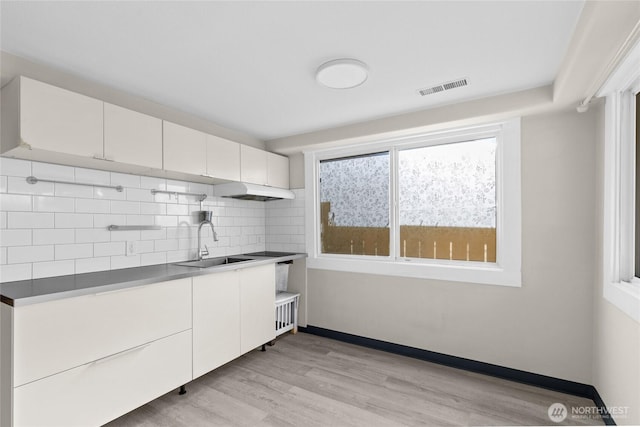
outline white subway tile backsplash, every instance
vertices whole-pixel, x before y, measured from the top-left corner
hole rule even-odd
[[[54,186],[54,195],[58,197],[90,198],[93,198],[93,188],[91,187],[69,184],[56,183]]]
[[[4,247],[13,246],[26,246],[32,244],[32,230],[28,229],[5,229],[0,231],[0,246]]]
[[[180,250],[176,251],[170,251],[166,252],[167,258],[167,263],[171,263],[190,260],[195,258],[196,254],[195,250],[190,251],[188,250]]]
[[[131,189],[140,188],[141,180],[140,176],[128,174],[111,172],[111,186],[122,186]]]
[[[108,242],[111,240],[111,232],[105,228],[104,229],[90,228],[85,229],[79,229],[75,230],[75,243],[79,243]],[[63,230],[57,230],[60,231],[65,231]]]
[[[154,242],[155,248],[155,252],[164,252],[178,250],[179,246],[178,244],[178,240],[172,239],[170,240],[157,240]]]
[[[93,257],[93,244],[89,243],[85,243],[83,244],[63,244],[55,245],[55,260],[75,259],[84,258],[89,258]]]
[[[39,179],[56,180],[70,181],[75,182],[75,168],[61,165],[37,162],[32,162],[32,175]]]
[[[122,191],[118,191],[115,189],[99,187],[93,187],[92,194],[95,199],[116,200],[126,200],[126,189]]]
[[[153,202],[149,203],[145,202],[140,202],[140,214],[161,215],[166,215],[166,204],[162,203],[157,203]]]
[[[189,211],[187,205],[175,204],[170,204],[166,205],[166,214],[169,215],[187,215]]]
[[[128,188],[126,191],[126,200],[132,201],[145,202],[153,202],[155,199],[153,195],[149,189],[139,189],[135,188],[135,189]]]
[[[149,177],[142,176],[141,179],[140,187],[144,189],[149,189],[166,190],[166,180],[161,178]]]
[[[0,236],[0,269],[0,281],[7,281],[73,273],[80,274],[88,272],[187,260],[195,257],[198,220],[194,212],[203,208],[213,210],[218,242],[213,242],[211,230],[206,226],[203,230],[203,242],[209,246],[212,256],[266,250],[265,234],[269,204],[212,197],[212,185],[94,170],[10,159],[0,161],[0,230],[11,232]],[[43,179],[59,179],[73,182],[124,186],[122,193],[108,188],[70,184],[39,183],[34,185],[27,184],[25,178],[31,174]],[[151,195],[151,189],[192,192],[208,194],[202,206],[195,196]],[[127,231],[107,231],[110,224],[121,225],[159,225],[161,230]],[[133,256],[125,256],[125,241],[136,241],[138,254]],[[280,226],[290,226],[291,222],[281,222]]]
[[[32,175],[32,162],[23,160],[1,157],[0,158],[0,175],[9,176],[26,177]]]
[[[110,225],[126,225],[126,215],[102,214],[93,214],[93,220],[94,228],[106,228]]]
[[[75,259],[75,273],[79,274],[98,271],[110,270],[111,268],[110,257],[93,257],[95,258]]]
[[[154,242],[153,240],[141,240],[137,242],[138,248],[138,252],[141,253],[145,253],[154,252],[155,247]]]
[[[141,235],[140,236],[141,240],[156,240],[163,239],[167,238],[167,229],[161,228],[163,229],[157,230],[145,230],[141,231]]]
[[[126,215],[126,225],[154,225],[154,215]]]
[[[75,199],[66,197],[37,196],[33,196],[33,211],[42,212],[74,212],[74,203]]]
[[[71,275],[75,273],[75,264],[73,260],[66,260],[62,261],[58,261],[38,262],[33,263],[33,279],[56,276]]]
[[[111,201],[111,213],[116,214],[140,214],[140,202],[124,201]]]
[[[171,180],[167,180],[166,183],[166,187],[167,191],[185,192],[189,192],[189,182]]]
[[[117,242],[101,243],[95,243],[93,246],[94,256],[99,257],[119,255],[125,255],[125,242],[121,241]]]
[[[74,243],[75,239],[75,235],[76,231],[73,229],[34,229],[33,232],[33,245],[67,244]]]
[[[167,254],[163,252],[156,252],[154,253],[142,253],[140,256],[140,265],[144,266],[146,265],[150,265],[163,264],[167,263]]]
[[[140,255],[136,255],[132,256],[111,256],[111,269],[119,269],[126,268],[137,267],[141,265]]]
[[[78,213],[110,213],[110,201],[106,200],[92,199],[75,199],[75,211]]]
[[[178,224],[178,218],[177,216],[173,216],[165,215],[167,216],[156,215],[155,218],[155,224],[164,227],[176,227]]]
[[[75,213],[55,213],[55,228],[89,228],[93,227],[93,214]]]
[[[28,195],[7,194],[3,193],[0,196],[0,210],[5,211],[32,211],[32,196]]]
[[[141,240],[141,231],[135,230],[127,230],[121,231],[115,230],[111,232],[111,241],[116,242],[136,240]]]
[[[20,212],[7,212],[7,228],[27,228],[31,229],[40,228],[54,228],[54,213],[42,213]]]
[[[32,263],[25,263],[21,264],[8,264],[0,266],[0,282],[7,282],[23,280],[28,280],[32,278]]]
[[[49,182],[38,182],[34,184],[29,184],[24,177],[13,177],[9,176],[7,182],[7,193],[20,194],[45,195],[54,195],[54,184]]]
[[[54,260],[54,245],[47,245],[45,246],[16,246],[8,248],[8,264],[15,264],[31,262],[46,261]]]
[[[107,186],[111,185],[111,180],[109,172],[96,170],[92,169],[79,168],[75,168],[75,176],[76,182],[91,184],[107,185]]]

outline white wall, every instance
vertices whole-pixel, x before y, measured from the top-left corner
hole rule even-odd
[[[595,113],[578,114],[573,111],[526,117],[522,121],[522,246],[522,288],[516,288],[308,269],[307,322],[311,325],[472,359],[588,384],[592,383],[592,301],[596,237],[595,232]]]
[[[640,324],[603,298],[602,247],[603,243],[602,238],[604,182],[603,168],[604,150],[604,114],[602,106],[597,112],[597,160],[596,174],[598,183],[595,189],[597,196],[597,229],[596,258],[597,272],[595,276],[594,309],[593,383],[606,405],[617,407],[628,408],[628,413],[614,416],[617,425],[640,425]]]
[[[201,209],[200,203],[195,197],[160,194],[152,195],[150,189],[205,193],[209,195],[203,204],[203,208],[214,212],[214,223],[219,240],[214,242],[209,228],[203,228],[203,244],[207,244],[213,256],[259,251],[265,249],[265,203],[213,197],[211,185],[138,176],[5,158],[0,158],[0,281],[3,282],[180,261],[195,258],[197,242],[197,217],[192,213]],[[30,175],[40,178],[124,186],[124,192],[94,187],[46,183],[28,184],[24,178]],[[107,231],[109,224],[124,225],[159,225],[162,229],[150,231]],[[125,241],[136,241],[139,254],[132,256],[125,256]]]

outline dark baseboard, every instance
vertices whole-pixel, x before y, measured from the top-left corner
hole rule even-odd
[[[325,337],[348,343],[410,357],[430,362],[517,382],[522,383],[593,400],[601,413],[603,421],[608,425],[616,425],[614,420],[607,411],[606,406],[595,388],[591,385],[566,380],[492,364],[407,346],[360,336],[309,325],[305,327],[299,327],[299,331]]]

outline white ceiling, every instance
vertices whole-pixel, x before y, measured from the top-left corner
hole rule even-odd
[[[580,1],[479,1],[363,2],[349,1],[221,2],[102,2],[92,1],[60,2],[1,1],[1,50],[125,91],[266,140],[338,126],[447,104],[550,84],[556,76],[584,3]],[[368,64],[371,76],[362,86],[347,90],[332,90],[316,84],[314,72],[325,61],[346,57],[356,58]],[[468,78],[469,86],[421,98],[416,90],[463,77]]]

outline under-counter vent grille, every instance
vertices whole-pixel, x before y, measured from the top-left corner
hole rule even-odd
[[[467,86],[468,83],[466,78],[462,78],[464,79],[460,79],[444,83],[431,87],[418,90],[418,93],[422,96],[424,96],[460,87]]]

